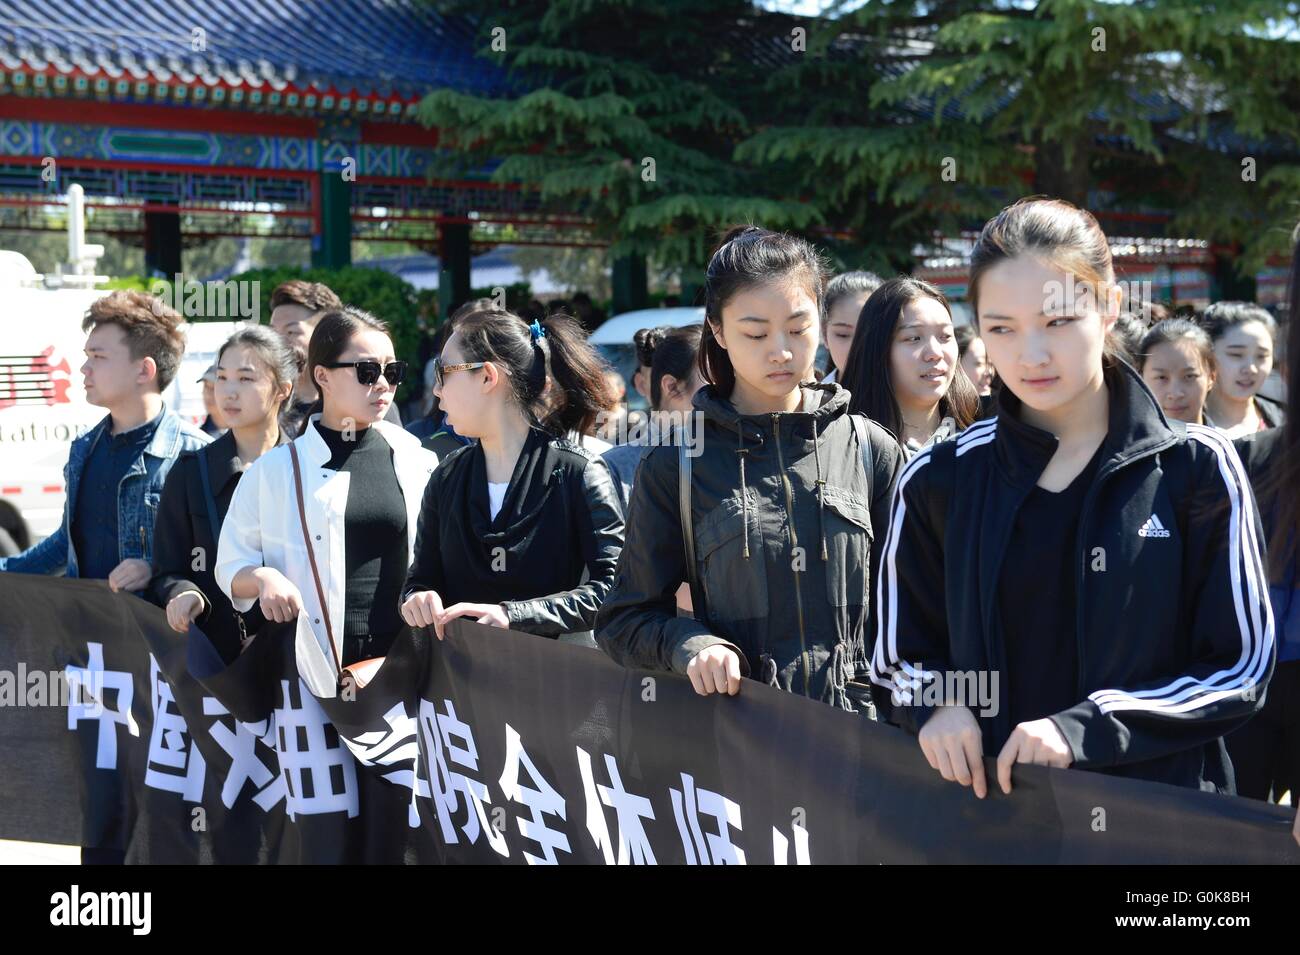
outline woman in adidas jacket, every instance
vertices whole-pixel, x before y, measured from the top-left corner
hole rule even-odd
[[[1231,793],[1235,780],[1222,738],[1257,712],[1274,665],[1273,625],[1261,552],[1261,525],[1246,475],[1230,442],[1211,428],[1169,421],[1133,368],[1104,354],[1105,337],[1120,308],[1106,240],[1092,215],[1058,200],[1028,200],[1007,208],[985,226],[972,256],[971,299],[990,358],[1004,380],[997,416],[916,455],[900,475],[877,596],[878,626],[872,676],[892,690],[893,719],[916,734],[928,762],[945,777],[987,794],[982,757],[996,755],[998,784],[1009,793],[1014,763],[1072,767]]]

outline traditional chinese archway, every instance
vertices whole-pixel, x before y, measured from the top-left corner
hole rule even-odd
[[[220,236],[281,236],[310,242],[312,263],[332,267],[349,263],[352,238],[413,242],[441,256],[444,304],[469,297],[471,252],[497,244],[592,245],[582,220],[540,213],[534,192],[487,182],[487,168],[468,180],[436,180],[429,175],[437,150],[437,133],[415,122],[415,104],[429,91],[445,87],[482,94],[506,89],[505,73],[474,55],[475,41],[465,24],[439,16],[417,0],[293,0],[272,4],[250,0],[215,0],[198,8],[167,8],[147,0],[72,0],[55,9],[31,0],[0,0],[0,229],[62,229],[60,198],[75,181],[86,190],[91,233],[109,234],[143,246],[147,273],[169,276],[182,271],[184,245]]]

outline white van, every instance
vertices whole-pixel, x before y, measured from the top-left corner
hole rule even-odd
[[[633,387],[632,380],[639,367],[634,338],[639,329],[666,326],[675,328],[704,322],[704,310],[701,306],[641,309],[613,316],[600,325],[590,336],[589,341],[605,359],[625,379],[627,408],[631,411],[644,410],[648,407],[647,403]]]
[[[102,420],[106,410],[87,403],[79,370],[85,359],[82,322],[91,303],[109,292],[103,289],[68,287],[48,288],[28,260],[18,253],[0,251],[0,314],[5,332],[0,337],[0,509],[16,510],[25,521],[32,545],[56,529],[61,521],[65,495],[63,471],[72,441]],[[176,378],[163,397],[170,409],[198,424],[206,417],[198,378],[214,360],[218,348],[242,322],[205,322],[185,325],[187,349]]]

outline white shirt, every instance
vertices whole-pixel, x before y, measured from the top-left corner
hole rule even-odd
[[[214,573],[217,584],[240,613],[252,608],[257,598],[235,598],[230,591],[234,577],[245,568],[271,567],[279,571],[300,590],[304,609],[297,619],[296,654],[300,673],[314,694],[329,698],[336,694],[337,674],[300,520],[289,446],[283,444],[264,453],[247,469],[237,486],[221,531]],[[294,441],[301,467],[306,521],[336,643],[342,644],[346,573],[345,512],[351,474],[324,468],[332,454],[315,426],[321,415],[312,415],[303,434]],[[420,441],[401,427],[382,420],[370,426],[392,446],[394,470],[404,497],[407,513],[408,561],[413,560],[415,539],[425,486],[438,462],[436,454],[421,447]]]
[[[509,486],[509,482],[496,483],[488,482],[488,488],[490,508],[490,518],[494,521],[503,506],[504,498]]]

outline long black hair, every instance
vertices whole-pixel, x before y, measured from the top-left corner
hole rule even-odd
[[[658,411],[662,402],[662,377],[668,375],[684,383],[688,381],[697,362],[703,330],[702,325],[694,324],[667,330],[665,335],[655,344],[651,355],[650,374],[651,407]]]
[[[287,384],[290,390],[277,409],[277,423],[281,431],[286,433],[291,430],[285,422],[293,405],[293,393],[304,364],[303,353],[289,345],[267,326],[251,325],[241,328],[231,335],[221,346],[217,354],[218,365],[226,350],[232,347],[247,347],[265,364],[269,371],[274,389],[278,390]]]
[[[539,320],[537,327],[544,333],[535,338],[532,326],[513,312],[495,307],[475,308],[457,319],[455,328],[465,360],[472,362],[492,362],[500,366],[507,376],[517,402],[539,427],[559,437],[572,431],[588,434],[601,414],[614,410],[618,399],[605,375],[609,368],[588,341],[585,330],[574,318],[556,313]],[[548,391],[548,378],[553,385]]]
[[[836,275],[827,283],[822,310],[823,318],[822,325],[825,330],[830,322],[830,314],[837,303],[843,299],[862,294],[871,295],[882,283],[882,279],[873,273],[862,271],[852,271]],[[837,368],[827,348],[827,363],[823,375],[828,375]]]
[[[391,335],[388,323],[363,310],[352,306],[345,306],[340,309],[330,309],[323,312],[312,332],[307,354],[307,366],[312,382],[316,382],[315,372],[317,368],[335,363],[346,349],[354,336],[360,332],[367,330],[379,331],[386,335]]]
[[[862,309],[851,346],[849,360],[839,381],[850,393],[849,412],[864,414],[889,430],[902,441],[903,419],[893,386],[890,356],[894,336],[899,319],[906,306],[922,298],[930,298],[942,305],[951,318],[951,309],[946,298],[938,288],[922,280],[901,276],[886,280],[868,299]],[[959,431],[971,424],[979,414],[980,405],[978,393],[963,371],[956,367],[949,386],[939,403],[940,415],[953,418]]]
[[[1276,524],[1268,544],[1268,563],[1276,585],[1295,586],[1295,581],[1283,580],[1291,561],[1300,561],[1300,495],[1295,489],[1300,486],[1300,224],[1293,234],[1293,253],[1288,290],[1288,317],[1284,349],[1287,389],[1287,413],[1278,438],[1280,447],[1270,474],[1263,483],[1262,496],[1273,496],[1277,503]]]
[[[1188,341],[1195,349],[1206,372],[1213,375],[1218,368],[1211,338],[1204,328],[1189,319],[1181,318],[1171,318],[1158,322],[1146,333],[1137,349],[1135,367],[1140,372],[1144,370],[1149,355],[1160,345]]]
[[[1199,323],[1206,331],[1213,342],[1217,342],[1234,327],[1253,321],[1259,322],[1268,331],[1271,342],[1277,342],[1277,323],[1271,314],[1264,308],[1254,303],[1235,301],[1220,301],[1212,304],[1205,309]]]
[[[650,367],[657,347],[672,329],[671,325],[639,329],[634,335],[633,339],[639,367]]]
[[[824,303],[825,265],[821,256],[807,240],[751,225],[733,227],[726,232],[710,260],[705,275],[705,320],[699,354],[699,365],[702,378],[715,387],[721,396],[729,398],[735,386],[735,372],[725,348],[718,342],[714,328],[721,328],[723,307],[737,294],[787,276],[797,275],[806,281],[808,291],[816,302],[819,324]]]

